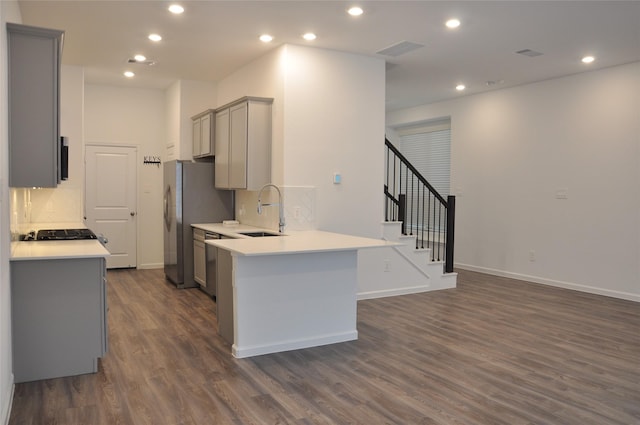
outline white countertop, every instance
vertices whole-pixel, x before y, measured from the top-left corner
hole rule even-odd
[[[108,257],[111,253],[97,240],[70,240],[68,241],[19,241],[11,243],[11,261],[34,260],[63,259],[77,258]]]
[[[111,256],[109,251],[97,240],[62,240],[58,241],[12,241],[10,261],[35,260],[60,259],[78,258],[103,257]],[[38,231],[44,229],[74,229],[87,228],[82,222],[66,222],[64,223],[33,223],[29,224],[30,230]]]
[[[346,251],[399,245],[395,243],[382,240],[321,231],[296,231],[287,233],[283,236],[253,237],[244,237],[240,239],[216,239],[206,240],[205,243],[227,250],[239,255],[248,256],[257,256],[291,254],[336,251]],[[248,225],[248,229],[239,231],[258,230]],[[226,235],[233,236],[233,232],[227,231]]]

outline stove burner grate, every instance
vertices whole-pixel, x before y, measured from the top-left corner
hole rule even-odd
[[[97,239],[97,236],[89,229],[63,229],[41,230],[37,231],[36,240],[40,241],[49,240],[78,240]]]

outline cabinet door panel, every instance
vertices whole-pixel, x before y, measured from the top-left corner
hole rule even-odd
[[[229,110],[225,109],[216,113],[215,134],[215,187],[225,189],[229,188],[229,114]]]
[[[247,187],[247,102],[239,105],[232,107],[230,111],[230,166],[230,174],[229,178],[230,187],[236,189],[243,189]]]
[[[8,41],[9,133],[9,185],[15,187],[56,187],[58,182],[59,102],[59,75],[61,39],[63,32],[8,23],[7,27]]]
[[[199,156],[201,152],[201,120],[196,118],[193,122],[192,145],[192,156],[195,157]]]
[[[213,154],[211,140],[211,115],[204,115],[200,120],[200,154],[203,156],[208,156]]]
[[[206,262],[205,243],[201,241],[194,240],[193,244],[194,248],[194,280],[202,286],[206,286]]]

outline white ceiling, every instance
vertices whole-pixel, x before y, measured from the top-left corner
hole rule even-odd
[[[168,1],[98,1],[19,0],[23,24],[66,30],[62,63],[85,66],[87,81],[97,83],[124,84],[142,87],[164,87],[177,79],[217,81],[283,43],[303,44],[382,58],[387,61],[387,111],[637,61],[640,61],[640,1],[319,1],[174,1],[186,7],[184,14],[176,16],[167,11]],[[402,41],[418,43],[425,47],[397,57],[384,56],[376,52]],[[157,63],[152,66],[126,64],[127,60],[140,52]],[[354,4],[362,6],[365,13],[356,19],[346,14],[347,7]],[[456,17],[463,22],[457,30],[448,30],[443,24],[449,17]],[[269,45],[258,41],[258,35],[267,32],[276,38]],[[530,49],[544,54],[535,58],[514,53],[524,49]],[[313,42],[302,41],[301,33],[313,31],[319,37]],[[163,41],[154,44],[146,38],[151,31],[163,35]],[[595,55],[596,61],[590,65],[581,64],[580,59],[587,54]],[[132,80],[125,80],[121,73],[126,69],[132,69],[138,75]],[[462,81],[468,87],[464,94],[457,93],[454,86]],[[494,86],[487,86],[486,81],[499,81]]]

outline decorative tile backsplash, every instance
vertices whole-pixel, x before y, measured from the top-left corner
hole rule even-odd
[[[316,229],[315,216],[315,187],[307,186],[286,186],[280,187],[283,197],[285,221],[285,231],[290,230],[312,230]],[[257,210],[258,191],[245,191],[237,190],[236,195],[236,219],[244,224],[251,225],[258,227],[276,230],[278,229],[278,206],[263,207],[262,214],[258,215]],[[278,203],[277,193],[273,188],[263,191],[262,198],[262,203]]]
[[[316,229],[315,215],[316,205],[316,192],[315,187],[309,186],[284,186],[285,210],[285,216],[287,224],[287,229],[292,230],[312,230]]]

